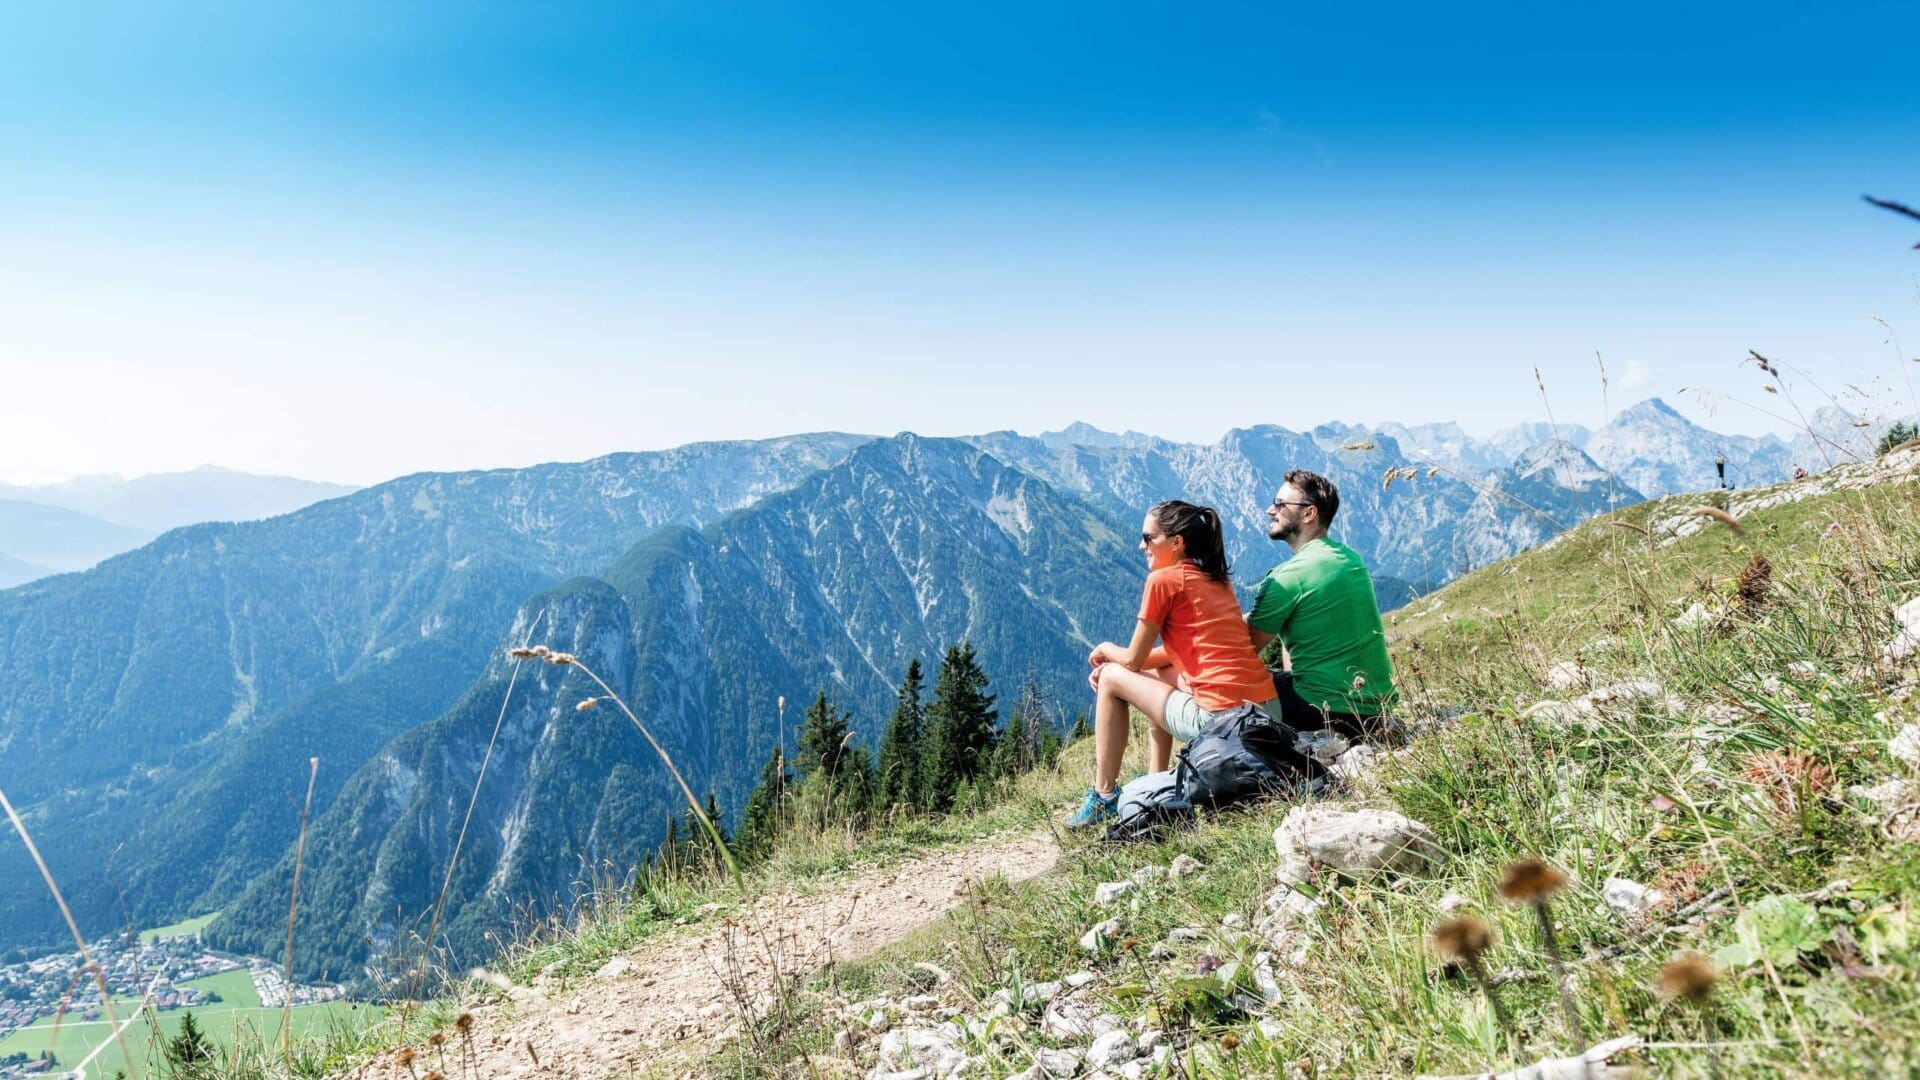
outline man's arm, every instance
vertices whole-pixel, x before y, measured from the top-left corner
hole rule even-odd
[[[1263,650],[1277,635],[1258,629],[1252,625],[1253,612],[1249,611],[1247,615],[1249,634],[1255,651]]]
[[[1262,649],[1276,637],[1285,626],[1298,600],[1298,596],[1279,575],[1269,575],[1258,587],[1251,607],[1244,616],[1255,650]]]

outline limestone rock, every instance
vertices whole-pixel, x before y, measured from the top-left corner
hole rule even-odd
[[[1920,723],[1909,723],[1900,729],[1888,742],[1888,750],[1895,757],[1913,766],[1920,767]]]
[[[1102,906],[1108,906],[1118,901],[1130,892],[1134,886],[1132,881],[1119,881],[1099,884],[1095,891],[1095,902]]]
[[[1589,673],[1578,660],[1567,660],[1557,662],[1549,668],[1544,681],[1547,688],[1560,692],[1575,690],[1587,686],[1590,681]]]
[[[1602,884],[1602,898],[1607,907],[1619,914],[1628,915],[1638,915],[1664,903],[1668,897],[1662,890],[1650,888],[1628,879],[1608,876]]]
[[[1033,1065],[1042,1075],[1052,1077],[1070,1077],[1079,1071],[1081,1060],[1080,1052],[1069,1049],[1042,1049],[1035,1051]]]
[[[1080,947],[1087,951],[1097,953],[1103,951],[1122,932],[1122,922],[1116,918],[1106,920],[1090,928],[1079,941]]]
[[[1182,854],[1175,857],[1170,864],[1169,871],[1172,877],[1177,878],[1185,877],[1199,872],[1203,867],[1199,860],[1190,855]]]
[[[1134,1037],[1123,1029],[1109,1030],[1095,1039],[1088,1051],[1087,1059],[1094,1068],[1111,1068],[1124,1064],[1137,1056],[1137,1047]]]
[[[1307,881],[1316,865],[1351,878],[1374,873],[1415,874],[1437,865],[1445,857],[1427,826],[1389,810],[1341,810],[1323,806],[1304,806],[1291,809],[1273,835],[1279,857],[1278,878],[1283,885]]]
[[[1168,868],[1155,864],[1149,864],[1134,872],[1130,878],[1134,885],[1145,886],[1154,881],[1165,878],[1170,874]]]

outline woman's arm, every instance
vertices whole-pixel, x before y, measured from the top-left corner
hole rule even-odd
[[[1131,642],[1124,648],[1111,642],[1104,642],[1097,646],[1090,657],[1095,667],[1104,662],[1118,663],[1130,670],[1140,671],[1157,652],[1164,658],[1164,650],[1156,650],[1153,646],[1159,634],[1159,626],[1141,620],[1137,622]]]

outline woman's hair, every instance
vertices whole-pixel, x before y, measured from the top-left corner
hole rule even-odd
[[[1224,537],[1219,517],[1214,508],[1196,505],[1179,500],[1167,500],[1154,505],[1149,512],[1168,537],[1178,536],[1184,539],[1186,558],[1211,579],[1223,583],[1229,582],[1230,569],[1224,548]]]

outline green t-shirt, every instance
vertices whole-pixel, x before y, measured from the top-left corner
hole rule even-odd
[[[1275,635],[1288,651],[1296,691],[1309,703],[1334,711],[1363,716],[1377,715],[1391,705],[1394,692],[1383,626],[1369,572],[1359,555],[1340,542],[1325,537],[1309,543],[1271,571],[1258,587],[1248,621],[1251,628]]]

